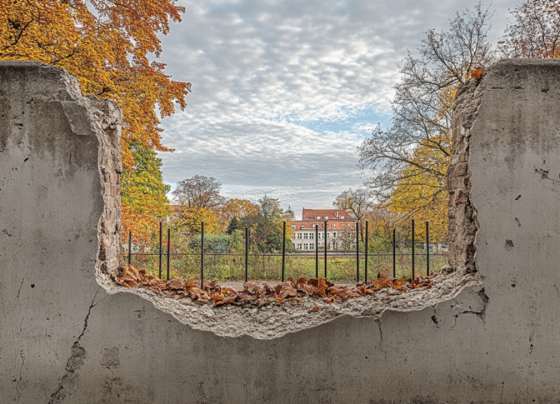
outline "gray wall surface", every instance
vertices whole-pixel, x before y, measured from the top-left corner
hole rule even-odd
[[[560,270],[560,63],[555,61],[503,61],[490,68],[482,80],[470,82],[458,99],[454,129],[469,145],[466,150],[470,186],[465,200],[472,206],[479,233],[460,236],[473,241],[480,285],[466,287],[456,298],[419,311],[385,311],[380,320],[342,316],[329,323],[272,340],[218,337],[212,333],[193,330],[138,296],[128,293],[107,294],[98,257],[107,260],[98,233],[105,219],[108,188],[97,165],[101,160],[103,131],[95,129],[95,115],[77,107],[87,102],[75,90],[77,85],[64,71],[38,64],[0,63],[0,338],[0,402],[37,403],[363,403],[375,404],[468,403],[560,403]],[[93,122],[91,131],[71,122]],[[463,222],[456,220],[456,233],[461,235]]]

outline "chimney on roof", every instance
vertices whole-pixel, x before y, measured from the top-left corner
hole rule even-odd
[[[335,212],[335,217],[338,218],[338,211]]]

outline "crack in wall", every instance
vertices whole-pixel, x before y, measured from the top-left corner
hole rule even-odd
[[[104,300],[107,296],[96,303],[94,303],[100,289],[100,286],[96,291],[89,308],[83,323],[84,324],[81,332],[71,348],[71,354],[67,361],[65,369],[66,371],[62,377],[56,391],[51,395],[51,399],[48,404],[60,403],[70,395],[76,392],[79,388],[79,376],[77,372],[80,370],[84,363],[86,358],[86,350],[80,345],[80,341],[86,331],[88,326],[88,322],[92,309]]]

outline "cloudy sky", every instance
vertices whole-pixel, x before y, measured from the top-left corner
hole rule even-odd
[[[388,126],[391,116],[390,102],[393,96],[392,86],[399,80],[398,65],[408,49],[414,51],[425,30],[447,28],[450,16],[475,4],[470,0],[182,0],[187,10],[182,23],[172,25],[171,33],[163,39],[162,61],[168,64],[167,72],[176,80],[191,81],[193,92],[187,96],[188,108],[163,121],[163,144],[176,149],[174,153],[162,153],[164,181],[174,187],[179,180],[197,175],[212,176],[222,183],[224,196],[256,200],[265,194],[281,199],[284,209],[290,204],[300,217],[302,208],[330,208],[336,195],[346,189],[359,187],[369,174],[359,171],[356,149],[377,122]],[[497,41],[506,24],[509,8],[515,7],[519,0],[493,0],[493,43]]]

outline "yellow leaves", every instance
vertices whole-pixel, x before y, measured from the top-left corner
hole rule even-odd
[[[221,220],[223,229],[226,230],[229,224],[234,217],[240,220],[249,217],[253,217],[257,215],[259,211],[258,205],[251,202],[250,200],[233,198],[226,201],[224,205],[218,209],[217,213]]]
[[[134,139],[146,147],[158,150],[167,150],[160,142],[159,118],[155,109],[157,105],[161,118],[173,114],[176,102],[180,108],[186,107],[185,96],[190,90],[190,84],[171,80],[164,72],[165,64],[149,61],[148,54],[159,56],[161,49],[158,34],[169,32],[169,20],[179,21],[184,8],[176,5],[174,0],[128,0],[118,3],[95,0],[76,0],[69,2],[54,0],[0,0],[0,60],[32,60],[64,68],[71,74],[77,77],[84,93],[114,100],[122,110],[125,123],[123,128],[124,168],[133,166],[133,158],[129,145]]]
[[[201,207],[192,207],[182,206],[180,214],[178,216],[177,225],[182,231],[186,231],[192,233],[201,233],[201,222],[205,222],[205,233],[218,233],[221,229],[221,224],[219,218],[216,213],[208,209]]]

